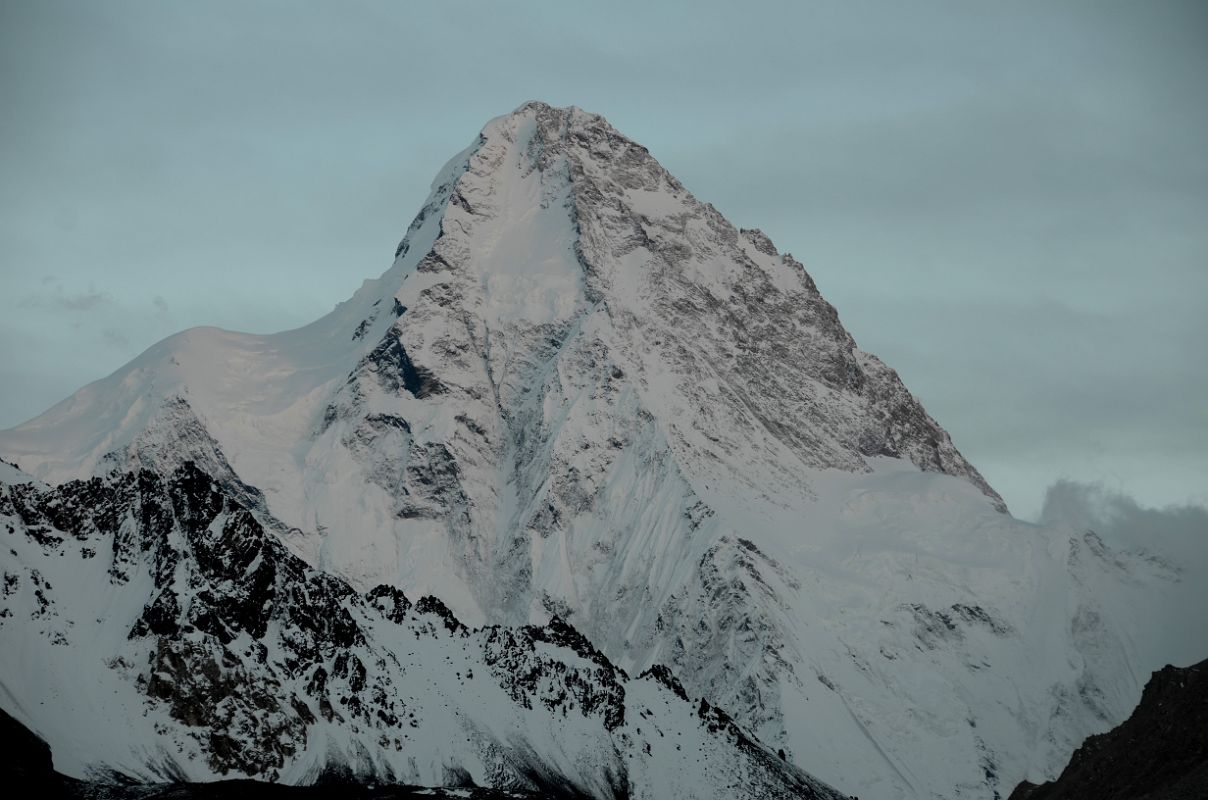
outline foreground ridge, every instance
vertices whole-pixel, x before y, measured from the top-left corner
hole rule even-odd
[[[340,579],[314,571],[290,553],[212,478],[187,462],[165,479],[145,470],[42,489],[31,483],[4,485],[0,503],[12,557],[6,564],[2,621],[6,645],[5,676],[18,675],[26,658],[58,699],[50,714],[80,720],[63,761],[158,781],[206,780],[233,774],[298,784],[341,773],[356,783],[475,785],[585,797],[743,796],[832,798],[840,796],[774,755],[724,716],[703,714],[656,680],[631,679],[568,624],[556,619],[541,627],[468,629],[436,598],[410,599],[390,586],[359,594]],[[90,730],[81,710],[104,703],[106,730]],[[80,586],[102,587],[109,616],[91,625],[97,594]],[[76,688],[81,666],[91,686]]]

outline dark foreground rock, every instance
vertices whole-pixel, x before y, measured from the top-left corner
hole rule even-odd
[[[236,780],[205,783],[124,784],[119,781],[111,783],[95,783],[79,781],[55,772],[49,746],[10,715],[0,710],[0,782],[10,790],[17,788],[32,796],[53,800],[409,800],[413,798],[469,798],[473,800],[561,800],[560,795],[545,793],[507,792],[481,788],[449,789],[401,786],[382,786],[330,781],[310,786],[290,786],[250,780]]]
[[[1165,667],[1154,674],[1145,689],[1140,704],[1128,720],[1108,733],[1089,737],[1073,755],[1069,764],[1058,779],[1038,786],[1027,782],[1020,784],[1010,796],[1010,800],[1081,800],[1086,797],[1101,800],[1201,800],[1208,797],[1208,664],[1208,660],[1187,668]]]
[[[0,782],[7,787],[30,787],[37,791],[37,796],[54,799],[81,796],[76,794],[77,782],[60,775],[54,771],[50,748],[46,743],[9,715],[0,709]]]

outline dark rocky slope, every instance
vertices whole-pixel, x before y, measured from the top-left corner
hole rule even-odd
[[[1038,786],[1027,782],[1021,783],[1010,796],[1010,800],[1081,800],[1086,797],[1101,800],[1201,800],[1208,797],[1208,664],[1207,660],[1186,668],[1167,666],[1153,674],[1134,713],[1127,721],[1107,733],[1090,737],[1073,755],[1069,764],[1058,779]]]

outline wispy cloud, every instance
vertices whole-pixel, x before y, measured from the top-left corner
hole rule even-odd
[[[84,312],[91,311],[113,302],[113,298],[109,294],[90,285],[87,290],[68,290],[54,278],[45,278],[42,283],[50,287],[48,291],[27,294],[17,305],[22,308],[49,308],[75,312]]]
[[[127,336],[120,331],[112,328],[106,328],[101,331],[101,337],[104,342],[115,348],[124,352],[130,350],[130,342]]]

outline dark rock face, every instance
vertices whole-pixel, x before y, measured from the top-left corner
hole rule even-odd
[[[1037,786],[1026,782],[1020,784],[1010,796],[1010,800],[1081,800],[1086,797],[1101,800],[1199,800],[1208,797],[1208,660],[1187,668],[1168,666],[1154,673],[1144,691],[1140,704],[1129,719],[1109,733],[1089,737],[1073,756],[1058,780]]]
[[[213,770],[274,778],[285,760],[306,746],[308,728],[318,715],[380,725],[404,712],[383,675],[368,678],[358,656],[347,651],[366,646],[364,634],[348,608],[361,606],[362,599],[341,580],[312,570],[289,553],[223,485],[188,461],[165,479],[146,470],[113,478],[70,483],[44,495],[22,490],[11,495],[26,521],[36,528],[50,524],[80,539],[112,535],[111,583],[125,583],[141,563],[150,564],[154,592],[129,632],[130,640],[149,640],[151,660],[135,679],[146,696],[167,706],[172,717],[194,729]],[[264,642],[271,623],[289,632],[276,640],[282,656],[270,660]],[[301,698],[282,689],[282,685],[307,676],[315,695]],[[369,708],[367,694],[383,698],[384,707]],[[401,605],[395,597],[390,613],[397,614]],[[121,525],[118,521],[132,518],[141,524]]]
[[[45,742],[8,714],[0,710],[0,778],[7,791],[23,788],[36,792],[37,796],[57,800],[75,796],[76,782],[54,772],[50,748]]]
[[[680,682],[668,668],[661,664],[656,664],[651,667],[639,675],[639,679],[648,678],[657,681],[662,684],[687,703],[689,700],[686,691]]]
[[[515,701],[530,709],[533,698],[554,713],[577,711],[585,716],[599,715],[610,732],[623,724],[625,718],[624,689],[620,682],[625,674],[613,665],[574,628],[555,617],[547,627],[526,626],[520,629],[490,628],[483,642],[484,660]],[[543,654],[535,645],[541,642],[567,647],[592,664],[588,669],[572,666]]]

